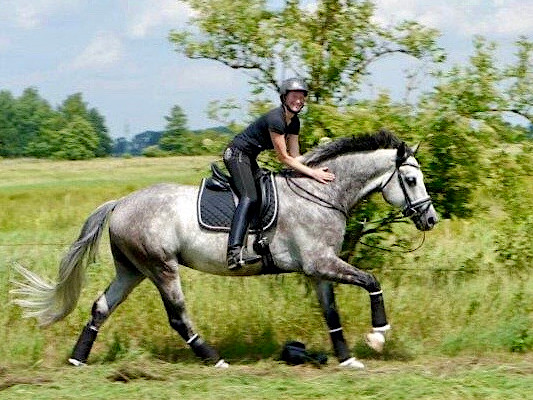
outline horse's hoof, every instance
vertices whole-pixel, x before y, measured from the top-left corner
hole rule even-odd
[[[69,358],[68,361],[71,365],[78,367],[85,366],[86,364],[80,361],[73,358]]]
[[[345,368],[363,369],[365,368],[364,364],[352,357],[340,363],[339,366]]]
[[[222,359],[221,359],[215,364],[215,368],[224,369],[229,368],[229,364]]]
[[[379,353],[381,353],[383,350],[385,342],[385,337],[383,333],[378,331],[373,332],[369,333],[366,336],[366,344],[375,351]]]

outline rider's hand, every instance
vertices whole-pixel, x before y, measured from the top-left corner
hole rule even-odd
[[[327,167],[322,167],[314,169],[313,178],[319,182],[325,184],[335,179],[335,175],[329,171]]]

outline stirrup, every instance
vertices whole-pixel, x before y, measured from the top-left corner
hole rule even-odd
[[[227,256],[228,270],[235,270],[249,264],[254,264],[262,260],[261,256],[257,255],[250,255],[246,253],[244,247],[236,247],[238,248],[229,249]]]

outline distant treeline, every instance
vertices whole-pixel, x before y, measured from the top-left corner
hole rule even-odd
[[[103,116],[94,108],[89,108],[82,98],[81,92],[71,95],[61,104],[54,109],[50,103],[41,97],[35,88],[26,88],[20,97],[15,97],[8,91],[0,90],[0,157],[27,157],[69,159],[86,159],[105,156],[111,154],[112,144]]]
[[[130,140],[125,138],[111,139],[104,118],[96,108],[90,108],[79,92],[69,96],[58,107],[52,107],[48,101],[41,97],[36,88],[29,87],[18,98],[6,90],[0,90],[0,157],[12,158],[25,157],[80,160],[115,155],[133,155],[160,156],[182,154],[190,155],[216,153],[222,150],[232,132],[224,127],[217,127],[200,131],[188,131],[186,124],[186,117],[179,106],[174,106],[169,116],[165,117],[167,124],[165,131],[147,131],[136,135]]]
[[[161,138],[165,136],[165,131],[145,131],[134,136],[130,139],[123,137],[119,137],[113,141],[112,156],[122,156],[126,155],[137,156],[144,155],[151,156],[155,156],[155,153],[162,153],[158,149]],[[226,127],[220,126],[201,130],[196,130],[189,133],[187,141],[191,144],[187,148],[186,154],[199,154],[214,153],[220,150],[228,141],[233,132]]]

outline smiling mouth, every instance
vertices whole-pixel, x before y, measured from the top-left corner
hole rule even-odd
[[[298,110],[298,111],[302,109],[303,108],[303,104],[295,104],[290,107],[294,110]]]

